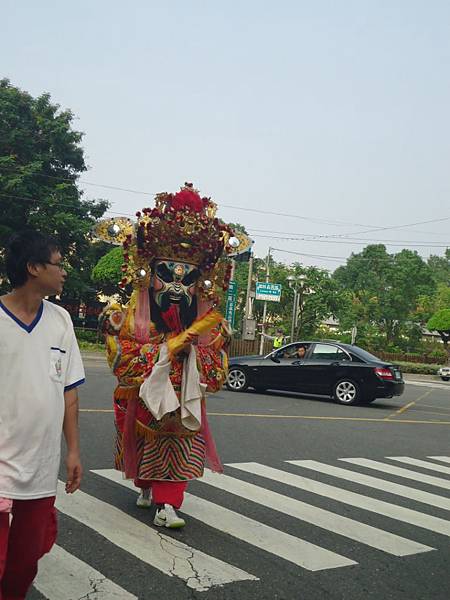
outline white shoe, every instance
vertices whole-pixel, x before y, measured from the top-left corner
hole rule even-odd
[[[155,516],[153,521],[156,526],[170,528],[180,528],[185,526],[185,521],[177,515],[175,510],[172,505],[168,504],[164,504],[164,507],[157,509]]]
[[[143,508],[148,508],[151,506],[152,500],[151,493],[151,489],[149,488],[147,489],[141,489],[141,491],[137,499],[136,504],[138,507]]]

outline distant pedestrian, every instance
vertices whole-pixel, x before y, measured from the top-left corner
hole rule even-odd
[[[269,339],[273,341],[273,350],[276,350],[280,348],[285,345],[290,338],[290,336],[285,336],[281,328],[276,330],[276,335],[269,335],[265,333],[262,333],[262,336],[267,339]]]
[[[61,262],[62,258],[57,244],[34,230],[13,236],[5,252],[6,272],[13,291],[0,298],[0,599],[5,600],[23,600],[37,573],[38,560],[50,550],[56,539],[56,512],[54,506],[60,460],[61,435],[63,430],[67,446],[66,465],[67,471],[66,492],[71,493],[78,489],[82,474],[79,450],[77,388],[84,380],[84,371],[70,316],[68,312],[43,298],[61,293],[67,274]]]

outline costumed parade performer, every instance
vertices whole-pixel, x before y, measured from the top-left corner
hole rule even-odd
[[[137,214],[137,223],[121,218],[104,221],[97,229],[97,237],[123,244],[124,258],[122,288],[132,285],[133,291],[128,305],[111,304],[103,313],[101,327],[105,331],[108,362],[119,382],[114,395],[115,422],[117,431],[115,466],[141,490],[136,505],[147,508],[153,502],[156,506],[154,525],[175,528],[184,526],[185,522],[175,511],[181,506],[188,481],[201,477],[206,463],[213,471],[222,472],[222,468],[208,424],[204,394],[218,391],[226,380],[227,366],[227,347],[230,337],[229,325],[215,308],[218,302],[217,289],[227,290],[232,265],[227,258],[248,249],[250,242],[245,236],[236,237],[230,227],[216,217],[216,205],[208,198],[203,198],[188,183],[177,194],[157,194],[155,208],[147,208]]]

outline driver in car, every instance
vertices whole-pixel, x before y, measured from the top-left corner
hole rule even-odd
[[[299,346],[296,351],[296,357],[300,359],[302,359],[305,357],[306,353],[306,348],[303,346]]]

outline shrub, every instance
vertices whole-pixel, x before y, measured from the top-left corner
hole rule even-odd
[[[104,343],[101,335],[99,336],[96,330],[77,328],[75,328],[75,333],[78,341],[81,342],[81,341],[86,342],[97,344],[98,343]]]
[[[438,370],[441,365],[439,364],[431,364],[415,363],[411,363],[399,361],[399,362],[395,361],[396,365],[400,366],[403,373],[419,374],[423,374],[436,375]]]

